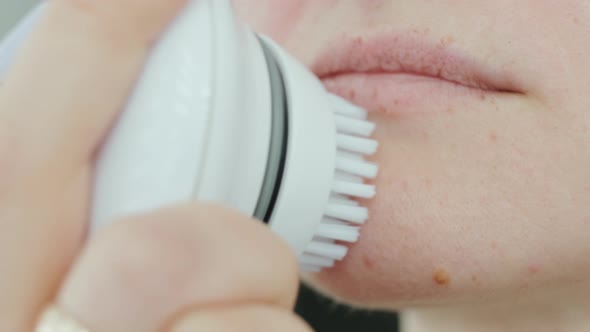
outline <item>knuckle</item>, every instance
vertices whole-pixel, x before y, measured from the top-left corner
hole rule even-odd
[[[190,260],[191,251],[186,249],[186,242],[179,238],[179,234],[175,233],[173,227],[163,227],[167,220],[142,216],[118,221],[115,225],[106,229],[95,237],[92,242],[89,251],[100,267],[110,276],[107,280],[108,283],[116,285],[124,285],[132,282],[139,294],[150,294],[160,288],[163,282],[170,282],[180,286],[190,282],[189,276],[182,272],[186,262]]]
[[[299,284],[298,263],[294,252],[279,235],[269,230],[266,232],[267,236],[267,240],[258,245],[260,252],[269,258],[269,264],[266,266],[273,271],[271,272],[282,276],[283,285],[289,289],[297,289]]]
[[[272,266],[273,270],[277,270],[282,271],[284,278],[285,286],[289,289],[297,289],[299,284],[298,263],[294,253],[281,238],[277,235],[273,237],[274,245],[267,250],[273,250],[277,256],[273,262]]]
[[[297,275],[298,264],[293,251],[281,237],[260,221],[247,217],[221,205],[208,203],[194,203],[181,208],[178,213],[187,216],[192,216],[191,220],[196,224],[196,227],[202,229],[203,234],[208,232],[204,229],[211,228],[214,224],[216,229],[224,229],[228,242],[234,243],[239,250],[249,250],[250,255],[267,257],[269,261],[268,265],[285,272],[289,275]],[[298,283],[296,276],[293,282]]]
[[[209,224],[212,218],[225,229],[227,242],[233,244],[237,255],[238,251],[243,256],[252,257],[256,257],[265,261],[265,263],[257,266],[270,275],[274,275],[276,279],[280,279],[282,287],[295,288],[299,285],[297,260],[293,251],[281,237],[260,221],[245,217],[233,211],[218,205],[201,204],[197,208],[201,217],[195,219],[202,220],[205,224]]]
[[[163,284],[175,284],[173,292],[194,288],[195,278],[211,279],[214,274],[217,283],[224,284],[226,294],[256,298],[290,308],[295,301],[299,282],[296,260],[290,248],[263,224],[217,205],[196,203],[162,210],[146,215],[121,220],[95,234],[87,251],[94,265],[107,274],[105,281],[109,288],[123,288],[132,282],[134,295],[142,298],[158,296],[160,292],[172,292],[161,288]],[[197,295],[174,293],[177,298],[192,297]],[[268,281],[261,285],[260,280]]]

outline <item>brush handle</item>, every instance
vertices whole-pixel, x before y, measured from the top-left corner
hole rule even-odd
[[[235,20],[230,2],[215,0],[192,0],[163,34],[151,52],[134,89],[101,150],[96,167],[91,216],[91,229],[99,228],[125,216],[139,213],[174,204],[190,202],[197,199],[220,203],[247,214],[252,214],[256,206],[264,178],[271,128],[270,84],[263,52],[254,34]],[[13,62],[18,50],[43,13],[46,5],[40,5],[18,25],[0,47],[0,74],[5,73]]]

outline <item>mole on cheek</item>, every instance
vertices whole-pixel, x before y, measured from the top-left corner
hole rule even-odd
[[[449,272],[443,269],[437,269],[433,275],[433,280],[437,285],[442,286],[446,286],[450,284],[450,276]]]

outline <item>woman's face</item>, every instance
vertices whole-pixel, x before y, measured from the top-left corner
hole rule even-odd
[[[390,308],[520,294],[590,280],[590,50],[590,2],[579,0],[466,1],[384,0],[234,0],[241,15],[259,31],[271,36],[324,79],[327,88],[369,109],[378,125],[377,138],[382,145],[376,159],[381,166],[377,198],[367,203],[373,216],[346,260],[333,269],[313,278],[314,285],[351,303]]]

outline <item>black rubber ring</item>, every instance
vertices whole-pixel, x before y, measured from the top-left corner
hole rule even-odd
[[[270,145],[268,159],[265,176],[256,208],[254,213],[254,217],[268,224],[272,217],[279,196],[286,163],[288,147],[289,127],[288,114],[289,116],[288,103],[288,98],[284,80],[279,64],[272,50],[267,46],[263,40],[259,39],[261,45],[265,56],[270,79],[270,85],[272,100],[272,120]]]

